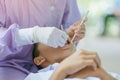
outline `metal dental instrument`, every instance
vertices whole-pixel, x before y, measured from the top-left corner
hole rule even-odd
[[[84,23],[86,19],[89,12],[89,10],[88,10],[84,17],[83,16],[81,23],[80,21],[80,25],[81,27]],[[73,43],[73,42],[75,38],[77,35],[76,33],[75,33],[70,43],[74,44]],[[80,30],[80,27],[77,29]]]

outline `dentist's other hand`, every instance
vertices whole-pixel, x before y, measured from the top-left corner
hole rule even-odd
[[[42,43],[49,46],[56,48],[59,47],[63,47],[65,44],[68,38],[68,36],[65,32],[58,29],[54,27],[42,27],[34,26],[36,27],[23,29],[18,30],[16,37],[16,42],[18,46],[30,44],[38,43]]]

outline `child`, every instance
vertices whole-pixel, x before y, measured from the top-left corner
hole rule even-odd
[[[68,45],[61,48],[62,47],[57,48],[53,48],[42,44],[37,43],[39,44],[35,44],[35,46],[33,52],[33,58],[34,62],[39,69],[41,69],[37,72],[39,73],[32,73],[28,75],[25,79],[26,80],[49,80],[55,69],[65,61],[67,61],[66,59],[68,59],[68,61],[71,61],[70,58],[70,56],[72,60],[72,56],[73,57],[73,62],[70,62],[68,63],[64,65],[67,66],[69,63],[71,64],[72,65],[73,63],[74,62],[75,63],[74,58],[74,56],[78,54],[80,56],[82,57],[81,60],[82,61],[84,55],[85,57],[87,53],[92,53],[88,55],[91,55],[95,52],[90,52],[83,50],[79,53],[82,53],[80,54],[77,53],[79,52],[74,52],[76,51],[72,49],[75,48],[73,44]],[[119,77],[118,75],[114,73],[109,73],[112,75],[110,75],[104,71],[101,67],[98,68],[94,71],[92,67],[87,67],[80,70],[80,71],[74,74],[68,75],[65,80],[83,80],[84,77],[84,80],[101,80],[99,79],[106,80],[114,80],[118,79],[118,80],[120,79],[120,75]],[[99,59],[95,59],[95,61],[96,61],[98,65],[99,63]],[[112,78],[115,77],[116,79]],[[75,58],[77,58],[76,56]],[[89,64],[88,66],[90,66]],[[70,70],[69,68],[68,70]],[[54,64],[55,63],[57,64]],[[58,64],[59,63],[61,64]]]

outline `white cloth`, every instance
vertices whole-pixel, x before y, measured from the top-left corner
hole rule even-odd
[[[38,73],[31,73],[23,80],[49,80],[50,76],[51,76],[55,69],[58,65],[58,63],[56,63],[48,67],[38,71]],[[95,77],[89,77],[85,79],[75,78],[67,78],[63,80],[101,80],[99,78]],[[115,78],[117,79],[115,80],[120,80],[120,75],[119,75],[115,73],[110,73],[109,71],[109,74],[113,76]]]
[[[30,44],[39,43],[39,42],[52,47],[56,48],[60,46],[61,47],[63,47],[65,44],[68,38],[68,36],[65,32],[58,29],[54,27],[42,27],[36,26],[32,28],[29,28],[17,30],[15,40],[17,44],[17,46],[20,46]]]

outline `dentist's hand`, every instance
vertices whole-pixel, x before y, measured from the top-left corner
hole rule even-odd
[[[75,33],[76,34],[77,34],[73,42],[81,40],[85,35],[85,30],[86,32],[85,27],[84,23],[87,21],[85,20],[83,24],[81,26],[80,23],[81,21],[76,22],[68,28],[67,33],[70,37],[72,39]]]
[[[49,46],[56,48],[59,47],[63,47],[65,44],[68,38],[68,35],[64,32],[54,27],[42,27],[34,26],[36,27],[23,29],[18,30],[18,35],[16,37],[16,42],[18,46],[30,44],[38,43],[42,43]]]

